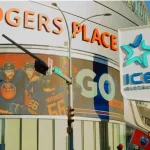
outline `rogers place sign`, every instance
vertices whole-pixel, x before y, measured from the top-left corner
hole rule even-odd
[[[48,17],[47,15],[40,13],[38,13],[38,14],[32,11],[26,10],[22,13],[20,9],[16,8],[11,8],[7,10],[4,12],[2,8],[0,8],[0,21],[2,21],[4,19],[6,23],[10,26],[14,27],[18,27],[21,26],[22,21],[23,23],[23,28],[25,28],[31,30],[43,31],[43,30],[48,33],[57,34],[57,35],[61,34],[64,30],[63,25],[62,27],[63,18],[59,17],[53,18],[53,19]],[[117,36],[114,35],[107,32],[100,33],[100,32],[96,27],[93,31],[91,36],[89,38],[87,35],[87,31],[88,29],[86,25],[84,24],[80,25],[76,30],[76,27],[80,24],[77,22],[72,22],[72,33],[74,33],[73,39],[74,38],[76,38],[78,34],[82,34],[82,41],[88,42],[92,43],[97,42],[98,45],[102,45],[103,47],[108,48],[114,51],[116,51],[118,50],[117,45]],[[51,27],[53,27],[57,28],[52,30]],[[34,22],[37,22],[37,25],[34,25]],[[13,14],[13,18],[12,16]]]

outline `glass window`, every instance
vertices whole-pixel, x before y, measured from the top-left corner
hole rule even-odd
[[[113,123],[108,123],[108,145],[110,149],[111,150],[115,149],[113,148],[114,142],[113,129]]]
[[[22,150],[26,150],[30,149],[33,150],[37,150],[37,119],[22,119]]]
[[[20,142],[20,119],[6,119],[5,122],[5,138],[6,150],[12,150],[12,149],[16,150],[20,150],[20,145],[21,147]],[[31,148],[33,148],[32,146],[32,142],[31,144],[30,142]],[[24,142],[22,139],[22,143],[24,144]],[[30,138],[29,136],[28,139],[31,139],[32,137]],[[29,125],[29,129],[30,131],[30,127]],[[30,145],[28,148],[29,150]],[[22,134],[25,135],[25,134],[26,133]],[[26,140],[28,141],[30,140]],[[33,150],[35,150],[34,148]]]
[[[39,119],[39,126],[38,130],[39,134],[38,139],[39,150],[54,150],[54,135],[53,137],[55,130],[54,132],[53,124],[53,120],[47,119]]]
[[[134,12],[135,10],[135,1],[132,1],[132,8]]]
[[[142,16],[142,2],[140,2],[140,16]]]
[[[145,21],[147,25],[148,22],[148,12],[146,10]]]
[[[83,147],[82,143],[83,145],[83,141],[84,139],[82,137],[82,131],[83,129],[82,128],[81,121],[79,121],[75,120],[73,124],[73,133],[74,145],[74,149],[77,150],[82,150],[82,145]]]
[[[144,23],[146,23],[146,18],[145,20],[146,13],[146,9],[144,9],[144,17],[143,15],[144,19]]]
[[[114,149],[116,149],[116,148],[120,142],[120,138],[119,137],[120,133],[119,124],[113,124],[113,130],[114,136],[113,134],[114,142]]]
[[[94,142],[93,138],[94,134],[93,129],[93,122],[91,121],[84,121],[84,150],[93,150],[94,148]]]
[[[141,10],[140,5],[140,1],[138,1],[138,14],[140,17],[140,12]]]
[[[100,126],[100,122],[95,122],[95,136],[96,140],[95,138],[96,145],[95,148],[96,146],[96,150],[104,150],[102,149],[101,148],[101,142],[102,138],[100,136],[100,131],[101,133]]]
[[[107,122],[100,122],[99,126],[100,130],[100,134],[99,132],[100,136],[100,140],[101,138],[100,143],[100,148],[101,150],[105,150],[106,148],[106,139],[108,141],[106,134],[107,136],[106,132],[107,134]]]
[[[67,125],[67,121],[65,120],[55,120],[55,150],[62,150],[60,149],[65,150],[67,147],[67,135],[68,137],[66,130]]]
[[[138,16],[138,3],[140,2],[136,1],[135,4],[135,12]]]
[[[6,124],[5,119],[0,119],[0,144],[3,144],[4,143],[5,133],[5,128],[6,130],[5,126],[5,122]],[[11,124],[11,126],[12,126],[12,125]],[[14,128],[13,127],[13,129],[14,129]]]
[[[111,150],[116,150],[117,146],[118,146],[120,142],[121,143],[124,145],[124,149],[126,148],[125,144],[126,140],[126,136],[125,132],[126,128],[126,125],[117,123],[104,122],[100,122],[99,129],[100,127],[100,134],[99,132],[100,136],[99,135],[100,139],[100,150],[108,149]]]
[[[121,142],[124,146],[124,149],[126,149],[126,125],[124,124],[120,124],[120,144]]]

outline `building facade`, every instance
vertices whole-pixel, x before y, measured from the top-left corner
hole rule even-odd
[[[135,0],[131,1],[133,0],[125,1],[127,0],[123,1],[138,17],[146,24],[148,24],[150,19],[148,18],[150,18],[148,8],[145,2],[146,1],[133,1]]]
[[[139,12],[130,9],[127,2],[95,1],[56,2],[61,11],[50,2],[0,2],[0,35],[4,34],[18,43],[47,62],[51,58],[53,61],[53,65],[61,68],[66,75],[69,75],[69,69],[68,48],[69,44],[68,33],[76,32],[71,40],[72,71],[73,73],[73,106],[75,109],[75,114],[73,126],[73,138],[74,150],[115,150],[118,144],[121,142],[126,150],[126,124],[124,120],[124,100],[120,92],[119,62],[118,41],[118,29],[128,27],[147,24],[148,22],[147,6],[142,1],[142,19],[138,16]],[[0,72],[2,80],[1,85],[1,95],[0,100],[2,106],[8,105],[7,109],[0,108],[1,117],[0,122],[0,143],[5,145],[6,150],[14,149],[15,150],[68,150],[68,137],[66,131],[67,123],[66,110],[69,100],[67,92],[68,87],[65,81],[54,74],[50,77],[51,83],[51,90],[58,89],[63,86],[61,90],[56,90],[47,97],[45,97],[46,94],[38,89],[39,84],[35,81],[41,81],[44,86],[46,81],[38,74],[31,78],[31,71],[27,73],[27,68],[32,68],[33,59],[1,36],[0,41]],[[21,109],[20,113],[11,110],[17,106],[23,105],[28,110]],[[15,70],[12,79],[9,75],[7,79],[5,70]],[[85,19],[85,21],[78,27],[76,26]],[[102,15],[110,12],[111,16]],[[140,6],[135,3],[134,9]],[[88,16],[95,16],[87,20]],[[10,69],[10,63],[12,68]]]

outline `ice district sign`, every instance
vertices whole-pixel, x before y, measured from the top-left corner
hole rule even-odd
[[[121,88],[121,92],[124,97],[131,100],[150,101],[150,25],[145,25],[147,26],[141,26],[123,29],[119,29],[119,39],[120,69]]]

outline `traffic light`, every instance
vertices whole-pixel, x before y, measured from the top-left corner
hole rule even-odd
[[[47,69],[48,71],[48,66],[47,65],[44,61],[36,60],[35,61],[35,65],[34,66],[36,71],[44,75],[46,75]]]
[[[50,63],[50,66],[48,65],[41,59],[34,54],[29,51],[23,47],[19,44],[14,41],[5,35],[3,34],[1,35],[13,44],[15,45],[29,55],[36,60],[35,63],[35,65],[34,66],[36,71],[44,75],[52,75],[52,71],[54,71],[54,73],[58,75],[65,80],[68,84],[72,84],[72,78],[68,77],[64,74],[63,74],[61,69],[57,67],[52,68],[54,67],[52,67],[53,63],[51,59],[47,61],[49,62],[47,63]],[[3,81],[1,80],[0,80],[1,83]]]
[[[150,131],[148,131],[147,136],[150,140]]]
[[[71,118],[75,115],[73,113],[74,109],[69,106],[68,107],[68,122],[67,133],[70,134],[71,134],[71,131],[72,127],[71,129],[72,122],[73,122],[75,121]]]

